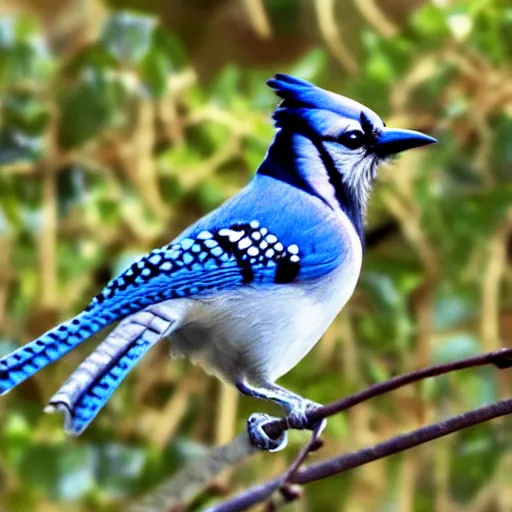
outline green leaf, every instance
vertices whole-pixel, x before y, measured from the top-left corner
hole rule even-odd
[[[506,182],[512,180],[512,146],[510,142],[512,139],[512,117],[504,114],[495,119],[495,129],[493,135],[493,139],[492,150],[490,151],[491,159],[491,164],[493,171],[499,180]]]
[[[172,71],[172,65],[169,57],[161,50],[157,48],[152,48],[145,56],[140,63],[139,67],[142,84],[152,97],[159,98],[163,97],[168,90],[169,78]]]
[[[35,446],[27,451],[20,467],[20,476],[26,484],[36,489],[42,490],[45,494],[54,499],[69,500],[74,500],[84,495],[94,487],[94,455],[90,447],[83,445],[75,445],[72,450],[66,445],[55,445],[41,444]]]
[[[203,207],[204,211],[210,211],[218,206],[226,199],[223,187],[219,184],[213,181],[207,181],[199,184],[196,192],[195,197],[198,203]]]
[[[59,216],[64,216],[76,205],[83,201],[86,193],[84,179],[84,170],[77,166],[73,165],[61,170],[57,176],[57,191]]]
[[[189,59],[183,46],[175,34],[158,26],[154,32],[153,43],[153,47],[157,49],[168,57],[174,68],[178,70],[187,67],[189,64]]]
[[[46,126],[50,116],[48,106],[44,103],[37,99],[31,93],[20,91],[13,91],[3,95],[2,108],[2,118],[4,123],[8,126],[32,135],[37,135],[41,134]]]
[[[0,434],[0,450],[1,458],[13,467],[17,467],[23,459],[27,450],[33,445],[34,439],[34,434],[30,424],[27,420],[26,416],[17,411],[12,411],[5,418]]]
[[[138,63],[146,55],[150,48],[154,31],[157,24],[156,19],[138,14],[127,12],[118,12],[110,17],[104,25],[100,38],[101,43],[108,52],[124,65],[133,65]]]
[[[121,108],[125,105],[128,95],[127,87],[119,76],[107,70],[88,68],[82,72],[76,84],[70,89],[63,91],[60,101],[61,105],[61,122],[59,128],[59,141],[66,148],[78,147],[97,135],[106,127],[119,126],[124,122],[125,111]]]
[[[231,106],[236,98],[240,93],[241,70],[233,65],[232,64],[225,66],[211,87],[209,91],[210,96],[216,103],[225,107]]]
[[[471,334],[457,334],[443,341],[442,344],[437,347],[434,352],[434,361],[437,363],[445,363],[477,355],[480,351],[480,345],[477,339]]]
[[[470,319],[474,313],[474,308],[469,299],[461,295],[462,290],[457,290],[458,293],[446,293],[441,295],[435,303],[435,317],[434,321],[436,330],[445,330],[452,329],[461,323]]]
[[[450,485],[453,496],[462,503],[468,503],[483,486],[492,478],[499,461],[505,452],[503,443],[500,439],[498,428],[491,424],[483,424],[461,431],[457,436],[456,442],[452,448],[453,454],[451,458],[450,477]]]
[[[446,15],[441,8],[436,6],[431,3],[427,3],[412,16],[412,25],[421,37],[439,44],[449,35],[449,31],[447,23]]]
[[[10,129],[6,127],[0,130],[0,166],[10,164],[33,161],[37,159],[42,155],[44,142],[42,137],[27,135],[21,131]]]
[[[499,389],[497,384],[495,370],[492,368],[480,368],[465,372],[461,372],[455,375],[457,382],[457,389],[462,390],[465,406],[466,408],[471,409],[488,405],[499,399]]]
[[[145,464],[147,456],[145,451],[141,448],[125,446],[113,443],[99,446],[95,449],[96,471],[96,478],[98,483],[102,489],[114,497],[121,497],[132,492],[134,483],[138,479]]]
[[[37,27],[30,18],[21,17],[16,19],[5,19],[0,21],[0,86],[9,87],[19,83],[31,83],[40,85],[51,76],[54,66],[53,58],[44,39],[38,32]]]

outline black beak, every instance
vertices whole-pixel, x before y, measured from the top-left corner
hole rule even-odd
[[[396,154],[406,150],[431,144],[437,142],[437,140],[429,136],[417,131],[403,129],[383,128],[377,138],[374,148],[375,153],[379,156],[384,157]]]

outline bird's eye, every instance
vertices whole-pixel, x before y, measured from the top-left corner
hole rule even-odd
[[[358,130],[351,130],[343,133],[339,139],[339,142],[345,146],[350,149],[357,149],[361,147],[365,142],[365,135],[362,131]]]

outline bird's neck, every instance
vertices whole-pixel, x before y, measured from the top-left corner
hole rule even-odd
[[[319,198],[333,210],[343,212],[352,222],[362,242],[364,241],[364,224],[367,198],[367,194],[360,194],[348,184],[343,182],[342,173],[336,169],[335,163],[319,142],[317,143],[304,135],[280,130],[276,135],[270,147],[264,160],[258,169],[258,173],[276,178]]]

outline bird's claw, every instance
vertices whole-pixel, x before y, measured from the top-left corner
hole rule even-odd
[[[274,439],[267,435],[263,427],[272,422],[278,420],[278,418],[262,413],[254,413],[249,418],[247,422],[247,428],[248,434],[251,444],[261,450],[272,452],[276,452],[284,449],[287,444],[287,432],[283,431],[278,439]]]
[[[313,422],[309,419],[308,414],[311,410],[322,406],[321,405],[310,400],[304,399],[294,405],[293,409],[290,410],[287,419],[287,424],[289,428],[300,430],[308,429],[313,431],[317,423],[318,422]]]

